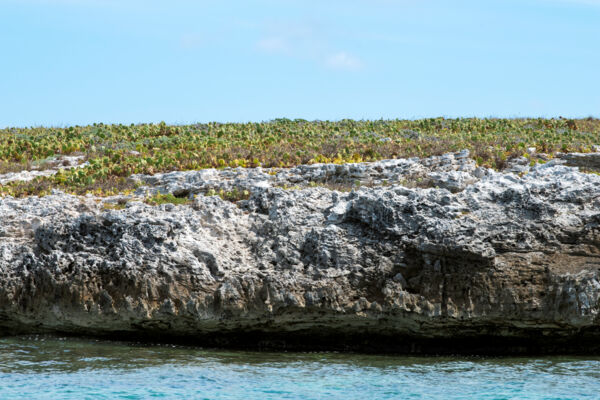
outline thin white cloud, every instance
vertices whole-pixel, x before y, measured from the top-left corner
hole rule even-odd
[[[566,1],[577,3],[588,5],[596,6],[600,6],[600,1],[598,0],[568,0]]]
[[[269,53],[282,54],[290,54],[291,50],[290,46],[286,39],[281,37],[268,37],[260,40],[256,43],[257,48],[261,50]]]
[[[592,6],[600,6],[600,0],[545,0],[546,2],[561,3],[572,4],[576,4]]]
[[[201,47],[206,43],[205,37],[199,34],[193,33],[188,33],[180,36],[180,43],[183,48],[188,49],[193,49]]]
[[[65,5],[88,6],[109,5],[113,5],[120,4],[115,0],[21,0],[17,1],[13,0],[9,0],[18,3],[24,3],[44,5],[55,5],[60,6]]]
[[[331,55],[326,59],[326,64],[328,68],[339,70],[347,70],[354,71],[362,69],[364,64],[359,58],[351,54],[342,51]]]
[[[267,33],[255,43],[255,48],[260,52],[302,60],[310,61],[320,66],[334,70],[358,71],[363,68],[364,64],[359,57],[347,51],[343,51],[331,43],[331,35],[323,25],[314,22],[300,23],[289,22],[285,24],[279,21],[274,24],[267,25]]]

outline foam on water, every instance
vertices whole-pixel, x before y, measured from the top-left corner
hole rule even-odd
[[[383,356],[329,353],[267,353],[220,351],[174,346],[147,346],[135,344],[49,337],[18,337],[0,339],[0,399],[143,399],[147,398],[226,399],[446,399],[566,399],[599,398],[600,389],[600,358],[586,357],[507,358],[471,358]]]

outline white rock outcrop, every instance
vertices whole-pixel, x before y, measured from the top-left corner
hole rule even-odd
[[[521,176],[478,168],[464,153],[421,160],[392,160],[369,164],[301,166],[287,171],[236,170],[210,170],[132,177],[146,185],[143,191],[159,190],[180,195],[197,194],[190,205],[180,206],[169,204],[153,207],[132,199],[123,210],[104,209],[101,199],[56,193],[42,198],[0,199],[0,328],[4,333],[57,332],[159,339],[176,337],[208,345],[247,346],[298,349],[319,348],[419,352],[539,352],[599,351],[600,337],[600,178],[554,162],[537,166]],[[210,188],[249,190],[251,198],[234,203],[203,194]],[[351,191],[336,191],[323,186],[309,187],[311,182],[345,183],[356,180],[370,184]],[[405,182],[418,179],[431,180],[429,188],[407,187]],[[282,185],[297,185],[296,190],[282,189]]]

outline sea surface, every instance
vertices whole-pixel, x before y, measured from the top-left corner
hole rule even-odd
[[[363,400],[380,399],[600,399],[600,358],[580,357],[493,358],[453,357],[418,357],[325,353],[279,353],[214,350],[170,345],[149,345],[56,337],[31,336],[0,339],[0,399],[245,399],[359,399]]]

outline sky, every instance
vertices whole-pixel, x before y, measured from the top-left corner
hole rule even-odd
[[[215,121],[226,122],[264,121],[282,117],[315,120],[445,117],[600,117],[600,0],[264,0],[251,1],[123,0],[0,0],[0,127],[55,126],[81,125],[97,122],[124,124],[161,121],[178,124]]]

